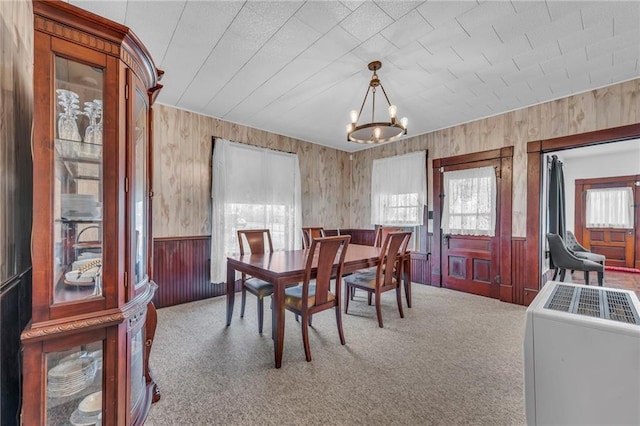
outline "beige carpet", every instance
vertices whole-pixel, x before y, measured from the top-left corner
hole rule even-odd
[[[343,315],[346,346],[340,346],[333,310],[315,315],[309,335],[313,362],[305,362],[299,323],[287,312],[282,369],[274,369],[269,308],[265,309],[265,329],[262,337],[257,333],[256,298],[248,294],[246,317],[240,320],[238,296],[231,326],[225,327],[226,298],[220,297],[158,310],[158,328],[150,362],[163,398],[152,407],[146,425],[263,425],[325,425],[521,425],[525,423],[524,410],[522,352],[525,308],[491,299],[443,289],[413,284],[413,309],[405,309],[405,319],[399,319],[394,293],[383,295],[384,330],[377,326],[374,306],[368,306],[363,292],[350,304],[350,315]]]

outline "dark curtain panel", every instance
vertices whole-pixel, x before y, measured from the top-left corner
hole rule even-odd
[[[548,199],[548,232],[560,235],[563,240],[565,239],[566,230],[565,213],[565,188],[563,170],[563,163],[553,154],[550,167]]]

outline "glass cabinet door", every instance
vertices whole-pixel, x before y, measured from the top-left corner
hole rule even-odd
[[[148,165],[149,148],[148,133],[148,105],[145,94],[136,88],[133,107],[135,128],[132,136],[133,163],[132,168],[133,191],[131,227],[132,274],[135,289],[146,282],[148,278],[148,232],[148,204],[149,200]]]
[[[56,106],[53,119],[55,126],[55,147],[54,151],[55,165],[53,204],[53,243],[53,303],[58,303],[102,296],[101,278],[102,274],[103,231],[102,226],[103,174],[102,130],[104,69],[84,64],[55,54],[55,67],[54,97]]]
[[[93,425],[101,423],[102,416],[103,364],[103,341],[100,340],[61,351],[48,353],[46,357],[47,373],[47,425]]]

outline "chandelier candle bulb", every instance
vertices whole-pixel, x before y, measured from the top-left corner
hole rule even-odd
[[[388,108],[389,115],[392,121],[394,121],[396,117],[397,113],[397,106],[395,105],[390,105]]]
[[[353,109],[350,113],[351,123],[355,124],[357,122],[358,118],[358,111],[354,110]]]
[[[408,120],[407,117],[403,117],[400,121],[401,122],[401,126],[406,130],[408,124]]]

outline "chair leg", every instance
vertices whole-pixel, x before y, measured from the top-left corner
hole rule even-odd
[[[307,362],[309,362],[312,360],[310,350],[308,332],[308,319],[304,317],[304,314],[301,323],[303,344],[304,346],[305,354]]]
[[[401,284],[398,284],[397,288],[396,286],[396,290],[397,302],[400,315],[401,318],[404,318],[403,307],[402,308]]]
[[[246,290],[243,286],[242,291],[241,310],[240,317],[243,318],[244,316],[246,300]]]
[[[355,293],[355,289],[356,288],[352,289],[350,297],[351,300],[355,299],[354,298]]]
[[[352,291],[351,287],[347,284],[346,286],[345,284],[345,314],[349,313],[348,312],[349,301],[352,296]]]
[[[404,280],[404,285],[405,295],[407,303],[407,307],[410,308],[411,308],[411,282],[408,280]]]
[[[553,273],[552,281],[555,281],[557,277],[559,274],[560,268],[556,267],[554,270],[554,275]]]
[[[584,271],[584,277],[585,285],[589,285],[590,284],[589,281],[589,271]]]
[[[604,272],[600,271],[597,272],[598,286],[603,286],[603,280]]]
[[[309,315],[308,320],[308,324],[311,328],[312,324],[312,317],[313,316]]]
[[[371,306],[372,304],[372,293],[370,292],[368,292],[368,305]]]
[[[381,307],[381,300],[380,293],[376,293],[375,301],[376,311],[378,320],[379,328],[383,328],[382,316]],[[369,293],[370,297],[372,294],[370,291]]]
[[[342,345],[345,345],[345,340],[343,331],[341,313],[340,306],[336,305],[335,309],[336,319],[340,340]]]
[[[259,333],[262,334],[263,330],[264,307],[264,303],[263,298],[259,297],[258,300],[257,304],[258,320]]]
[[[560,282],[564,282],[566,273],[566,269],[561,269],[560,274]]]

